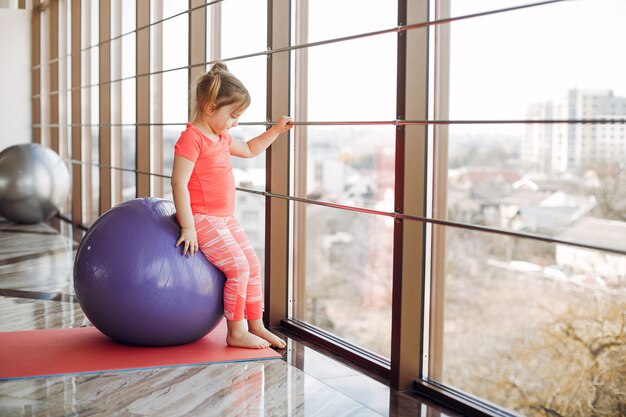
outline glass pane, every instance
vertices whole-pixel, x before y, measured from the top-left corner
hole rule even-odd
[[[227,62],[229,71],[235,75],[245,86],[248,90],[251,97],[251,101],[250,105],[240,118],[240,123],[247,122],[264,122],[266,117],[267,65],[267,58],[263,56],[257,57],[244,59]]]
[[[304,275],[297,281],[294,308],[294,317],[386,358],[390,355],[392,276],[393,234],[393,219],[296,202],[295,210],[305,212],[306,226],[303,231],[305,236],[294,249],[298,261],[304,264]]]
[[[398,15],[397,10],[397,2],[382,2],[378,0],[316,0],[308,2],[309,37],[307,42],[312,42],[391,28],[397,26]],[[386,62],[381,58],[376,57],[377,63]],[[346,67],[336,66],[340,68]]]
[[[67,197],[63,203],[63,210],[62,214],[71,219],[74,224],[78,224],[77,220],[73,216],[73,210],[72,205],[74,201],[75,195],[74,197],[73,185],[75,180],[74,176],[76,168],[80,170],[80,165],[78,162],[74,162],[70,159],[66,164],[68,170],[70,181],[70,185],[69,192]],[[60,223],[66,223],[65,221]]]
[[[136,75],[136,36],[135,32],[121,37],[121,78],[127,78]]]
[[[123,187],[121,178],[123,173],[120,169],[123,165],[123,127],[120,125],[122,117],[122,81],[115,81],[110,84],[110,115],[111,125],[110,130],[111,166],[116,168],[111,170],[111,178],[112,206],[119,204],[122,200],[122,191]]]
[[[136,127],[132,126],[122,126],[122,167],[126,169],[135,170],[136,168]],[[122,171],[122,196],[123,202],[136,197],[136,175],[134,172]]]
[[[626,375],[623,371],[626,361],[626,344],[624,340],[624,312],[626,308],[626,256],[534,241],[452,228],[446,228],[446,248],[444,296],[432,302],[443,304],[443,323],[435,323],[443,329],[439,349],[431,354],[431,378],[524,415],[539,416],[547,408],[562,416],[617,415],[622,408]],[[622,237],[626,232],[626,226],[623,222],[618,232]]]
[[[81,52],[81,86],[90,86],[98,84],[99,80],[99,47],[96,46]]]
[[[99,202],[100,188],[99,167],[96,165],[99,164],[99,127],[93,127],[90,129],[91,135],[91,142],[92,146],[91,151],[91,175],[86,179],[90,181],[89,193],[86,194],[86,198],[90,200],[89,210],[85,219],[90,226],[99,216]]]
[[[309,126],[306,130],[307,143],[306,152],[306,191],[301,194],[311,199],[317,199],[350,206],[356,206],[392,212],[394,200],[395,152],[395,138],[396,130],[394,126]]]
[[[172,173],[175,143],[179,138],[182,132],[186,129],[186,125],[177,125],[173,126],[154,126],[152,130],[153,138],[155,147],[162,147],[156,151],[154,158],[155,164],[160,162],[161,171],[155,172],[170,177]],[[155,176],[156,188],[162,187],[163,198],[173,199],[171,192],[170,178],[159,179]]]
[[[136,2],[132,1],[124,1],[120,0],[122,8],[121,25],[121,34],[125,34],[130,32],[136,29]]]
[[[524,0],[450,0],[451,16],[457,17],[476,13],[486,12],[514,7],[527,5],[537,3],[536,1]]]
[[[71,184],[73,183],[73,170],[74,164],[72,160],[79,160],[80,156],[73,155],[72,150],[72,93],[72,77],[71,70],[72,66],[71,45],[71,6],[67,1],[61,4],[64,8],[62,18],[65,22],[62,26],[64,44],[61,48],[63,56],[65,54],[64,65],[60,71],[61,88],[63,92],[60,96],[60,120],[62,124],[61,130],[64,144],[60,147],[64,150],[65,163],[70,177],[70,187],[68,195],[63,203],[61,214],[72,220],[72,204],[73,196]],[[75,59],[80,60],[80,53]]]
[[[65,45],[64,47],[65,51],[64,52],[68,59],[71,59],[72,43],[72,38],[71,34],[72,29],[71,25],[72,19],[72,6],[70,1],[65,1],[61,3],[64,9],[63,14],[65,15],[61,18],[64,20],[63,30],[64,32],[63,36]],[[67,78],[68,76],[68,85],[71,85],[71,74],[68,70]],[[68,68],[71,68],[71,64],[68,62]]]
[[[156,181],[160,182],[162,191],[163,189],[163,198],[170,199],[168,200],[173,200],[173,196],[171,186],[171,182],[169,178],[156,178]],[[171,168],[170,170],[170,174],[167,175],[171,175]]]
[[[162,14],[161,18],[164,19],[169,17],[183,12],[187,10],[189,6],[189,2],[185,1],[175,0],[162,0]],[[189,17],[186,13],[180,16]],[[153,14],[153,22],[155,21],[154,12]]]
[[[163,113],[162,118],[162,123],[185,123],[188,119],[188,69],[182,69],[180,70],[166,72],[161,75],[162,83],[161,82],[162,94],[162,109]]]
[[[136,116],[136,54],[136,34],[130,31],[134,30],[136,24],[135,2],[122,2],[118,0],[112,3],[112,19],[121,19],[112,21],[111,34],[114,38],[111,42],[111,77],[112,81],[110,86],[111,94],[111,163],[114,168],[111,173],[112,206],[136,197],[135,173],[125,170],[135,170],[135,158],[136,150],[135,137],[136,127],[128,125],[135,124]]]
[[[206,26],[205,41],[205,52],[207,61],[211,61],[218,55],[221,48],[220,46],[215,44],[216,42],[221,41],[221,34],[218,34],[217,26],[213,23],[217,20],[221,13],[222,1],[217,3],[206,6],[205,9],[205,16],[207,24]]]
[[[169,69],[186,67],[188,64],[188,28],[189,18],[187,13],[171,19],[155,25],[151,29],[153,36],[152,42],[154,42],[160,37],[158,44],[151,45],[154,54],[161,54],[162,60],[160,69],[165,70]],[[158,68],[153,68],[153,71],[158,70]],[[159,48],[158,52],[155,48]]]
[[[247,88],[251,96],[251,103],[247,110],[241,116],[240,123],[265,121],[266,108],[266,87],[267,57],[256,57],[228,62],[229,69]],[[265,170],[265,153],[253,158],[232,158],[233,169],[237,186],[264,191],[266,177]],[[230,134],[235,138],[247,141],[263,133],[267,129],[262,125],[241,125],[230,130]]]
[[[81,102],[85,104],[81,107],[81,117],[83,125],[81,129],[82,153],[79,158],[83,161],[82,170],[82,196],[83,220],[86,225],[90,225],[98,217],[99,191],[99,171],[97,165],[99,162],[99,87],[97,86],[87,87],[81,89]],[[89,85],[91,81],[88,75],[84,79],[85,85]],[[89,59],[89,53],[85,56]]]
[[[65,83],[65,110],[66,120],[68,125],[72,124],[72,96],[73,92],[72,87],[72,74],[71,70],[72,66],[72,56],[68,55],[66,62]],[[71,153],[71,140],[68,146],[68,153]],[[80,59],[80,55],[74,59]],[[69,130],[71,130],[71,126],[68,126]],[[80,80],[79,83],[80,86]]]
[[[228,1],[220,3],[221,9],[222,20],[221,31],[221,57],[226,58],[264,51],[267,49],[267,2],[255,0],[240,0],[236,1]],[[207,30],[211,30],[210,24]]]
[[[99,58],[99,48],[100,47],[96,46],[89,49],[90,64],[88,67],[90,71],[89,77],[89,81],[88,85],[93,85],[91,86],[97,87],[98,83],[100,82],[99,77],[99,67],[100,63]]]
[[[265,153],[253,158],[239,158],[235,157],[231,158],[236,186],[241,188],[252,189],[260,191],[265,191],[266,177],[266,163]],[[262,126],[239,126],[230,130],[231,137],[241,140],[247,141],[263,133],[266,129]],[[245,197],[250,194],[242,193]]]
[[[235,216],[242,225],[258,257],[261,264],[261,271],[262,277],[264,276],[265,244],[265,197],[241,191],[236,192],[236,201]]]
[[[396,33],[321,46],[308,49],[308,86],[307,90],[308,120],[314,121],[391,120],[396,119],[396,62],[397,58]],[[371,61],[375,56],[375,62]]]
[[[559,238],[572,235],[569,231],[587,218],[626,222],[625,209],[623,162],[626,158],[626,128],[623,123],[612,123],[626,118],[626,81],[615,67],[623,67],[626,62],[619,54],[605,53],[597,44],[618,48],[618,38],[626,39],[626,27],[608,24],[600,18],[606,15],[609,20],[626,13],[626,3],[610,0],[601,0],[604,9],[589,1],[567,2],[456,22],[451,25],[451,85],[449,101],[451,119],[487,119],[576,120],[605,119],[608,123],[457,124],[449,126],[449,145],[447,199],[447,216],[453,220],[539,233]],[[577,235],[581,242],[612,247],[614,239],[599,239],[589,235]],[[530,36],[520,36],[518,31],[529,19],[539,24]],[[580,33],[579,25],[584,21],[591,32]],[[586,65],[602,62],[597,71],[591,71]],[[559,14],[566,14],[573,19],[556,19]],[[494,38],[487,34],[496,32],[502,35]],[[517,45],[514,55],[509,45]]]
[[[516,136],[503,132],[480,132],[477,125],[470,130],[460,125],[450,127],[447,196],[447,217],[452,220],[540,234],[562,239],[572,235],[571,230],[590,217],[609,225],[614,221],[626,222],[626,173],[622,165],[626,157],[626,129],[624,124],[525,124],[523,135]],[[575,234],[578,242],[616,248],[620,239],[596,236],[592,234]],[[605,95],[584,96],[593,102],[613,101],[626,103],[626,98],[612,97]],[[582,108],[579,100],[569,101],[570,108]],[[626,117],[626,106],[622,105],[623,111]]]
[[[136,121],[136,78],[132,78],[121,81],[121,124],[134,124]]]
[[[364,125],[310,125],[296,126],[293,133],[294,159],[294,190],[296,196],[387,211],[393,208],[394,167],[395,163],[395,126],[367,125],[370,121],[395,120],[396,96],[397,34],[389,34],[313,47],[292,52],[291,99],[293,117],[299,122],[364,121]],[[329,208],[312,204],[295,203],[294,208],[293,244],[294,292],[293,317],[323,330],[385,358],[390,357],[393,220],[389,218]],[[295,43],[306,43],[397,26],[397,5],[392,2],[358,1],[324,1],[298,2],[294,19],[307,19],[295,24]]]
[[[88,39],[89,45],[98,45],[100,41],[99,38],[99,4],[99,0],[90,0],[89,10],[90,16],[89,20],[90,34]]]

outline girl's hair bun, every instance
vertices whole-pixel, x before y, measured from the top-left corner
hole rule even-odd
[[[222,62],[218,62],[214,64],[209,72],[209,73],[226,72],[228,72],[228,69],[226,64]]]

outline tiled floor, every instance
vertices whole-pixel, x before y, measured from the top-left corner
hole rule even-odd
[[[310,344],[287,338],[288,344],[282,359],[157,369],[4,381],[0,381],[0,416],[304,416],[440,416],[453,415],[432,404],[427,404],[406,393],[390,390],[387,386],[324,354]],[[72,269],[77,237],[67,224],[60,222],[54,225],[19,226],[0,221],[0,331],[11,331],[84,326],[88,324],[74,296],[72,281]]]

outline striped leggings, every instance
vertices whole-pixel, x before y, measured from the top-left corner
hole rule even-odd
[[[242,226],[234,217],[222,217],[200,214],[195,214],[194,216],[199,248],[209,261],[224,273],[226,280],[224,288],[224,314],[226,319],[235,321],[244,319],[253,320],[262,318],[262,289],[260,263]]]

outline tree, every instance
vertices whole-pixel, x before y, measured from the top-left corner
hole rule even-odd
[[[515,370],[508,369],[497,374],[496,386],[502,387],[497,394],[491,393],[490,399],[527,416],[617,417],[626,415],[626,303],[614,299],[610,302],[598,300],[591,305],[581,306],[560,316],[550,325],[538,330],[535,338],[518,340],[513,345],[512,349],[498,354],[499,358],[494,362],[515,364]]]
[[[611,220],[626,221],[626,166],[618,164],[614,164],[601,167],[596,167],[588,171],[587,175],[595,176],[595,181],[587,187],[589,192],[597,199],[598,206],[597,207],[599,217]]]

